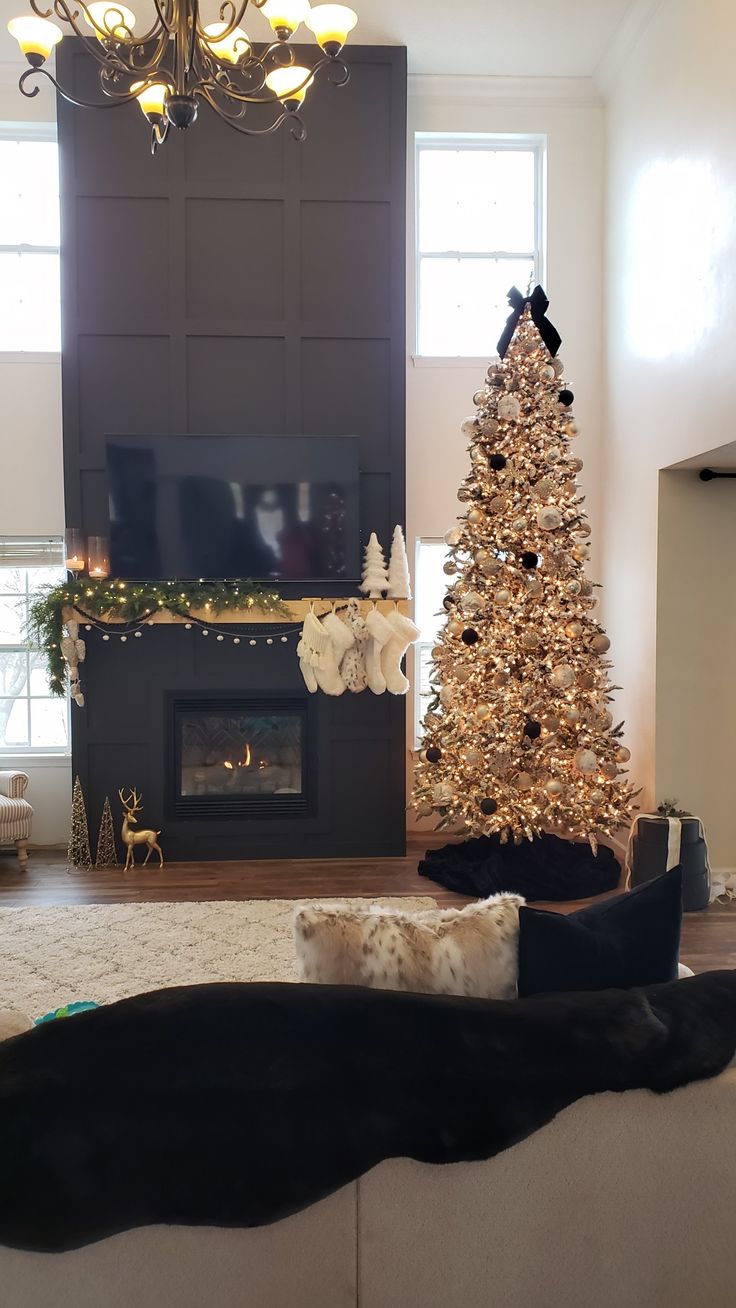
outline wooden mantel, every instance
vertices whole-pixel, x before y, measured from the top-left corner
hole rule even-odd
[[[208,608],[192,609],[186,617],[163,608],[153,612],[143,620],[149,625],[170,624],[183,624],[190,620],[220,626],[267,624],[275,626],[301,625],[312,604],[318,618],[329,612],[334,607],[339,613],[350,602],[349,598],[326,599],[319,597],[305,597],[299,599],[283,601],[288,612],[282,615],[262,611],[256,607],[218,612]],[[92,618],[70,606],[63,610],[64,621],[75,620],[81,625],[89,623],[132,626],[140,623],[142,619],[127,619],[113,612],[103,617],[96,615]],[[396,607],[402,614],[409,615],[411,610],[411,600],[373,600],[353,598],[364,617],[374,605],[382,612],[387,613]]]

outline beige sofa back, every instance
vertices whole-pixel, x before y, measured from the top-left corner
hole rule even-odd
[[[134,1231],[80,1251],[54,1257],[0,1249],[0,1305],[4,1308],[696,1308],[731,1308],[736,1300],[736,1242],[733,1238],[733,1215],[736,1210],[736,1067],[720,1076],[661,1097],[646,1091],[592,1096],[566,1109],[550,1125],[497,1158],[484,1163],[431,1167],[404,1160],[389,1162],[314,1207],[272,1227],[248,1231],[161,1227]]]

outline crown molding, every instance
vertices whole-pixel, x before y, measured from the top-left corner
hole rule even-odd
[[[649,23],[662,4],[662,0],[633,0],[630,5],[593,73],[593,81],[604,99],[611,93],[625,65]]]
[[[448,103],[484,103],[520,107],[530,104],[583,107],[600,106],[602,94],[591,77],[517,77],[478,75],[432,74],[411,74],[408,79],[408,93],[410,100],[438,100]]]

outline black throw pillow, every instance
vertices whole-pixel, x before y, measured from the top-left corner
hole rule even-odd
[[[682,872],[679,866],[661,876],[613,898],[568,915],[525,907],[520,908],[518,995],[524,997],[549,992],[628,988],[670,981],[677,978],[682,911]]]

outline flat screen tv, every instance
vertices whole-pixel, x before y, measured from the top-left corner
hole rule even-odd
[[[107,438],[111,565],[114,576],[132,579],[223,579],[236,577],[278,581],[356,580],[360,574],[358,437],[172,436],[111,436]]]

